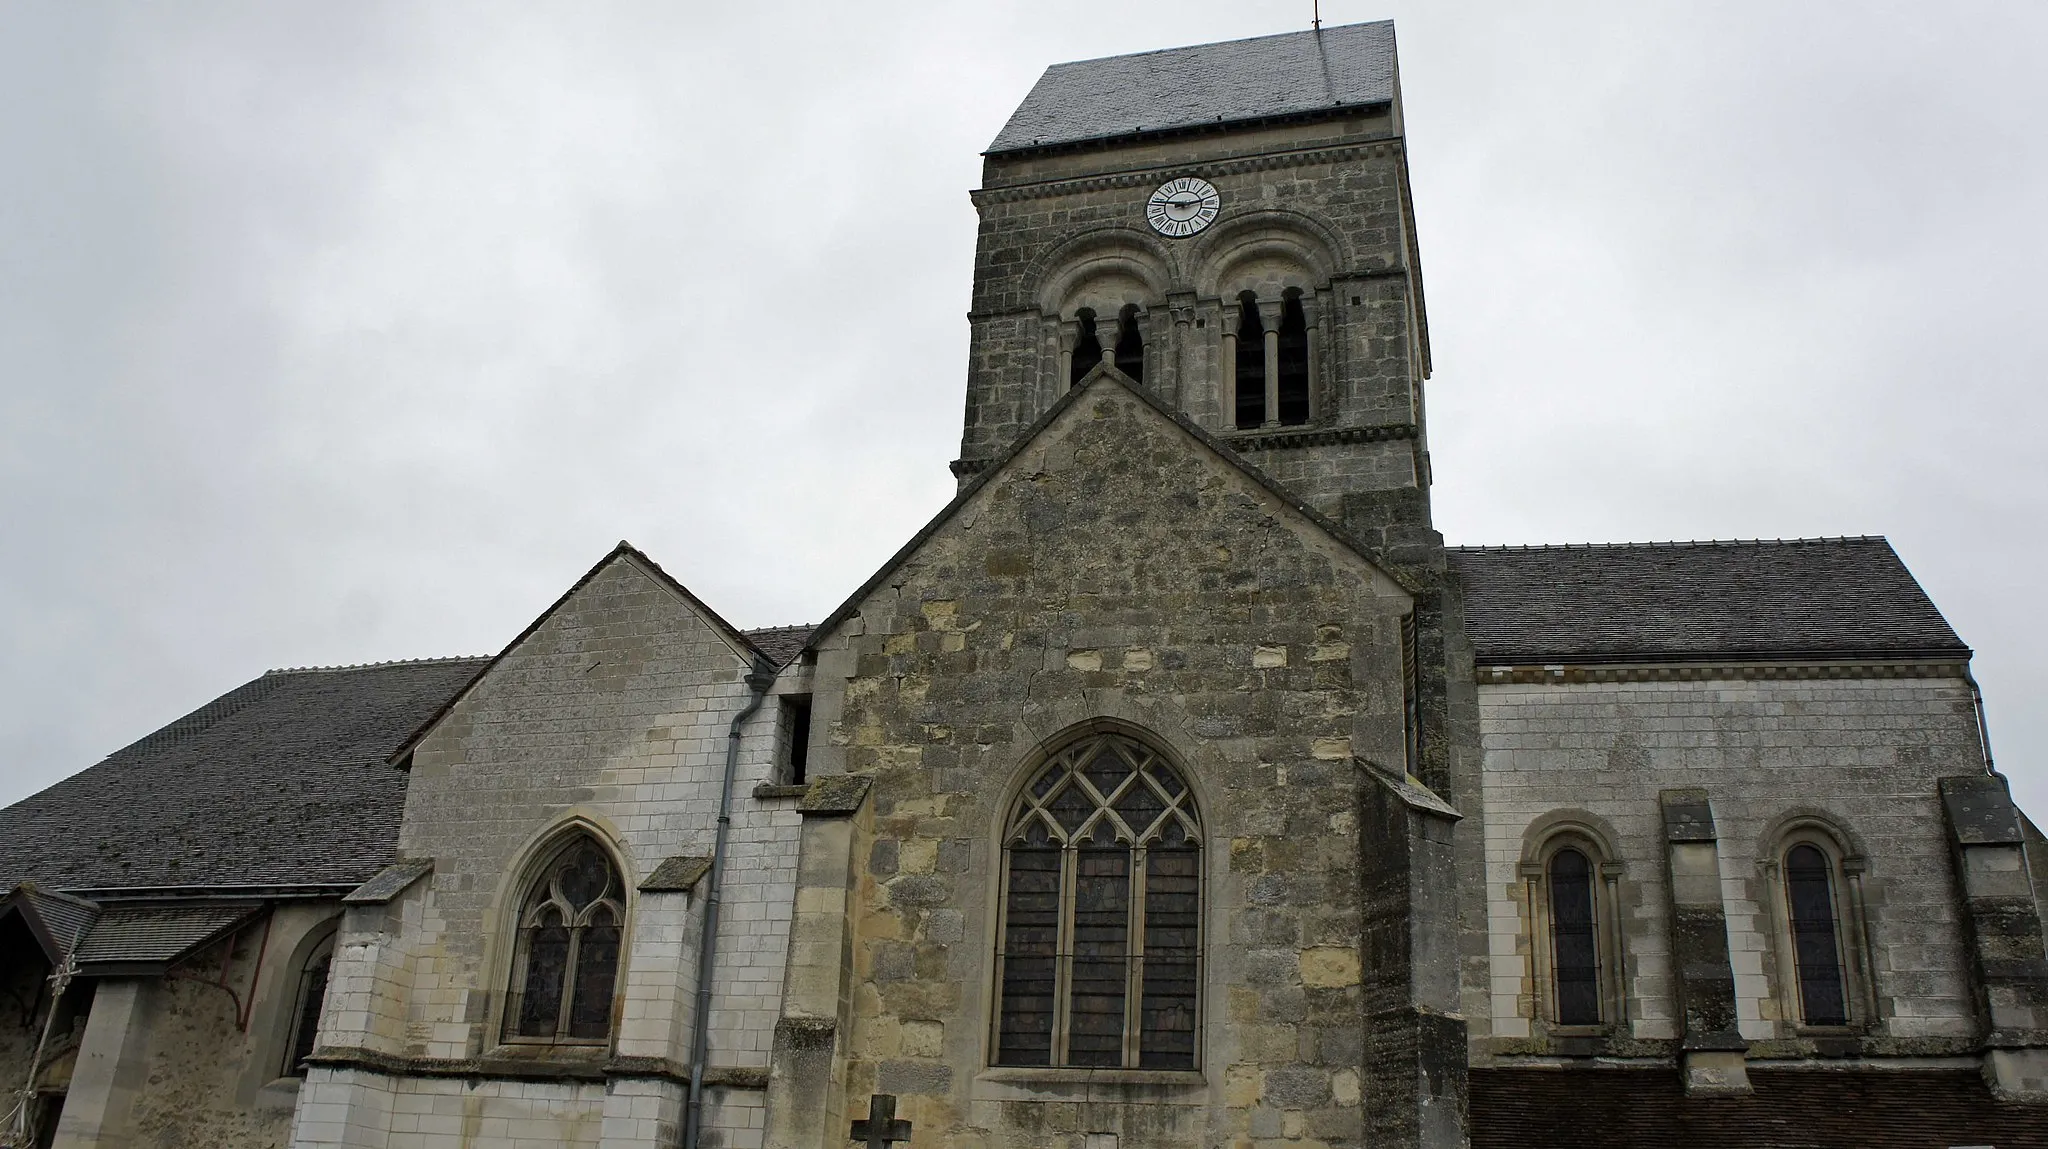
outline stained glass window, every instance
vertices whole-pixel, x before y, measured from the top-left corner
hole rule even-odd
[[[552,856],[523,904],[507,1019],[507,1038],[514,1040],[564,1042],[601,1042],[609,1038],[620,955],[624,915],[622,885],[609,856],[591,839],[579,836]]]
[[[1006,851],[995,1061],[1001,1065],[1193,1069],[1196,1063],[1201,887],[1199,824],[1192,794],[1167,761],[1140,743],[1117,734],[1094,735],[1057,754],[1028,785],[1010,822]]]
[[[1592,864],[1581,850],[1567,847],[1552,855],[1548,868],[1556,1021],[1564,1025],[1595,1025],[1601,1022],[1599,960]]]
[[[1786,889],[1802,1015],[1806,1025],[1829,1026],[1848,1024],[1833,885],[1834,864],[1822,850],[1804,842],[1788,851],[1785,865]]]

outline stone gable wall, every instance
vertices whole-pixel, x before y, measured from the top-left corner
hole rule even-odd
[[[1531,825],[1564,811],[1585,813],[1612,831],[1624,872],[1619,884],[1626,951],[1627,1037],[1651,1043],[1634,1052],[1662,1052],[1677,1034],[1659,791],[1703,787],[1713,808],[1740,1033],[1752,1042],[1752,1056],[1812,1054],[1781,1008],[1774,886],[1758,864],[1774,826],[1790,815],[1824,816],[1849,834],[1868,866],[1864,879],[1879,1016],[1857,1047],[1870,1054],[1950,1054],[1968,1048],[1977,1027],[1937,786],[1939,776],[1982,772],[1969,688],[1959,678],[1723,681],[1549,684],[1480,684],[1494,1042],[1476,1042],[1475,1055],[1550,1050],[1532,1017],[1530,947],[1520,867]]]
[[[376,1137],[380,1122],[462,1116],[472,1145],[508,1145],[519,1138],[594,1142],[602,1127],[631,1132],[619,1145],[671,1141],[681,1117],[679,1073],[686,1073],[704,887],[691,892],[639,892],[636,886],[669,856],[711,854],[729,723],[750,698],[746,659],[680,596],[628,556],[599,571],[477,684],[415,752],[399,853],[434,860],[435,870],[391,905],[352,912],[337,960],[330,1040],[397,1060],[383,1073],[338,1068],[324,1072],[320,1101],[300,1144],[330,1143],[328,1136]],[[591,827],[623,853],[629,924],[612,1048],[567,1058],[562,1076],[592,1078],[609,1055],[667,1066],[664,1079],[531,1082],[553,1054],[500,1044],[518,879],[536,847],[567,818]],[[798,819],[790,801],[757,801],[752,787],[773,780],[777,719],[772,697],[745,723],[734,801],[709,1056],[712,1070],[765,1070],[780,998],[794,885]],[[513,1074],[483,1068],[473,1088],[459,1080],[407,1075],[408,1064],[435,1070],[508,1058],[538,1063]],[[736,1114],[728,1146],[759,1144],[759,1088],[721,1107]]]
[[[898,571],[820,648],[818,767],[873,775],[872,833],[855,835],[851,1022],[844,1036],[846,1109],[858,1118],[872,1092],[895,1093],[918,1131],[914,1145],[1081,1149],[1090,1134],[1116,1133],[1123,1149],[1300,1137],[1302,1144],[1361,1145],[1365,1031],[1360,962],[1359,772],[1352,755],[1399,763],[1403,745],[1398,634],[1408,596],[1111,381],[1102,380]],[[1105,720],[1143,735],[1183,763],[1202,804],[1207,894],[1201,1071],[1193,1074],[987,1069],[1001,821],[1024,773],[1061,732]]]

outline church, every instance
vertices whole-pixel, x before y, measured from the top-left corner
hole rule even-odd
[[[1058,65],[1046,70],[984,153],[957,496],[814,627],[742,630],[688,590],[687,574],[623,542],[493,656],[270,671],[0,815],[0,1145],[476,1149],[940,1149],[1760,1146],[2048,1146],[2048,844],[1994,770],[1970,653],[1884,538],[1508,547],[1447,545],[1431,520],[1430,351],[1393,26],[1383,21]]]

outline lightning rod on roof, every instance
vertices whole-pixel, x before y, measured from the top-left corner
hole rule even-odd
[[[1319,31],[1320,25],[1319,0],[1312,0],[1312,29]]]

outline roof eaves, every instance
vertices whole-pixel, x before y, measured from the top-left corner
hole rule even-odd
[[[1347,535],[1342,528],[1284,488],[1181,413],[1170,408],[1109,363],[1095,367],[1020,434],[1009,448],[988,464],[848,598],[815,627],[804,649],[813,651],[818,641],[856,612],[858,605],[936,534],[938,530],[1015,459],[1020,456],[1045,429],[1100,380],[1111,380],[1180,428],[1291,509],[1299,513],[1340,544],[1358,555],[1407,593],[1420,597],[1428,592],[1407,575],[1394,569],[1370,548]]]
[[[1482,666],[1615,666],[1704,665],[1708,664],[1785,665],[1886,663],[1969,662],[1975,653],[1966,644],[1953,647],[1888,649],[1796,650],[1665,651],[1656,650],[1583,652],[1475,652],[1475,664]]]

